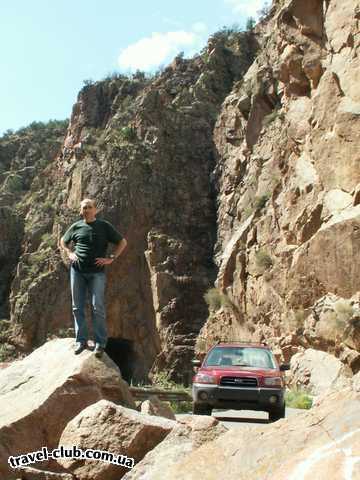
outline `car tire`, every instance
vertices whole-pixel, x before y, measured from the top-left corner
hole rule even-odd
[[[193,409],[192,407],[193,414],[198,415],[207,415],[211,416],[212,412],[212,408],[210,405],[204,404],[193,403]]]
[[[274,422],[283,418],[285,418],[285,403],[284,405],[278,408],[270,410],[269,413],[269,420],[270,422]]]

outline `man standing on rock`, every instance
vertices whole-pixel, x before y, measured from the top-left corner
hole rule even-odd
[[[91,301],[92,321],[95,340],[95,355],[99,358],[101,357],[107,342],[107,334],[105,308],[105,282],[106,278],[104,269],[105,265],[111,265],[121,254],[126,247],[127,241],[109,222],[96,218],[96,205],[92,199],[86,198],[80,203],[80,213],[83,219],[74,223],[66,232],[60,241],[61,247],[67,254],[71,262],[70,275],[72,302],[72,307],[75,325],[76,343],[75,354],[79,354],[87,347],[88,333],[85,316],[86,295],[89,291]],[[117,245],[112,255],[106,256],[107,247],[109,242]],[[74,245],[74,251],[68,248],[71,241]]]

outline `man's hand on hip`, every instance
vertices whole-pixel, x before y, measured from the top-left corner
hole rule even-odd
[[[99,266],[109,265],[113,263],[113,258],[104,258],[100,257],[95,259],[95,263],[98,267]]]
[[[76,254],[74,253],[76,252],[70,252],[68,255],[69,258],[71,262],[77,262],[79,260]]]

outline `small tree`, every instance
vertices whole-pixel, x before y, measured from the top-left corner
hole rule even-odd
[[[246,25],[246,31],[248,32],[253,30],[255,26],[256,22],[254,18],[253,17],[249,17],[247,20]]]
[[[268,15],[270,11],[271,8],[267,1],[264,5],[260,10],[257,11],[258,18],[259,16],[259,21],[261,21],[265,19]]]
[[[12,129],[8,129],[4,132],[3,137],[4,138],[8,137],[14,134],[14,130]]]
[[[84,87],[89,87],[93,85],[94,85],[95,82],[91,79],[86,79],[82,81],[84,82],[83,83]]]

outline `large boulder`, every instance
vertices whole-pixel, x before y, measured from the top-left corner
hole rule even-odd
[[[123,478],[127,480],[144,479],[149,480],[162,477],[162,472],[167,470],[173,464],[179,461],[195,449],[199,448],[203,444],[214,440],[228,430],[215,418],[207,416],[187,415],[179,418],[177,426],[173,429],[163,442],[159,444],[145,456],[143,460],[136,465],[133,469],[126,474]],[[164,479],[169,477],[163,477]]]
[[[40,470],[36,468],[30,467],[25,467],[21,469],[21,480],[76,480],[74,476],[70,473],[53,472],[46,470]]]
[[[308,349],[303,352],[295,354],[291,359],[290,365],[291,367],[291,375],[289,381],[290,386],[306,389],[310,393],[314,395],[321,395],[332,389],[341,389],[351,385],[352,377],[352,372],[350,368],[342,363],[342,362],[332,355],[322,351],[312,349]]]
[[[234,480],[298,480],[331,479],[343,480],[360,478],[359,446],[360,442],[360,394],[349,388],[340,392],[333,392],[319,406],[269,425],[261,425],[256,428],[233,429],[176,460],[165,464],[153,474],[143,471],[131,476],[135,470],[124,478],[135,480],[190,480],[201,478],[208,480]]]
[[[140,461],[145,455],[149,451],[162,441],[175,426],[176,422],[171,420],[149,415],[144,415],[140,413],[105,400],[102,400],[88,407],[68,423],[61,436],[59,445],[75,445],[83,451],[90,448],[125,456],[132,459],[136,462]],[[124,466],[98,460],[81,460],[73,458],[59,460],[60,464],[75,474],[77,480],[118,480],[129,470]]]
[[[141,413],[149,415],[159,416],[173,420],[176,420],[175,415],[168,403],[161,401],[155,394],[148,399],[141,403]]]
[[[8,457],[38,450],[45,446],[49,449],[56,448],[62,432],[68,422],[86,407],[102,399],[107,399],[120,404],[136,408],[128,387],[122,379],[118,367],[105,355],[100,361],[88,350],[76,356],[73,352],[74,341],[70,339],[56,339],[45,344],[23,360],[12,363],[9,367],[0,371],[0,478],[12,479],[17,478],[16,471],[10,471],[7,466]]]

